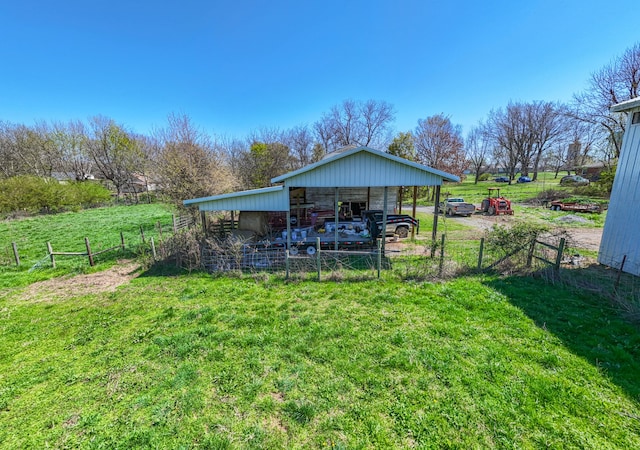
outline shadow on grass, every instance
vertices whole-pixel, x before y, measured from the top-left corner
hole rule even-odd
[[[512,276],[510,277],[486,280],[487,285],[508,297],[510,302],[519,308],[533,320],[537,326],[550,332],[560,339],[571,352],[585,359],[626,392],[628,396],[636,402],[640,401],[640,328],[625,317],[623,311],[601,296],[583,293],[571,288],[549,284],[543,280],[525,276]]]

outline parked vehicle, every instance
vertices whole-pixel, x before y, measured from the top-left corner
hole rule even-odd
[[[488,197],[483,200],[481,206],[481,211],[486,213],[489,215],[497,215],[504,214],[513,215],[514,212],[511,207],[511,201],[500,195],[500,188],[489,188],[489,193]]]
[[[388,214],[387,217],[386,236],[390,236],[397,235],[401,238],[406,238],[411,230],[414,226],[418,232],[419,230],[419,221],[411,216],[402,214]],[[363,217],[372,216],[378,224],[379,232],[381,234],[383,219],[383,211],[379,210],[367,210],[362,213]]]
[[[590,184],[589,180],[585,178],[578,175],[569,175],[561,178],[560,183],[560,185],[567,186],[585,186]]]
[[[498,177],[493,180],[496,182],[507,182],[507,183],[511,180],[507,177]]]
[[[449,216],[458,215],[469,216],[475,212],[475,207],[473,204],[465,202],[462,197],[456,197],[454,198],[448,198],[443,201],[439,203],[439,209],[440,213],[444,213]]]
[[[550,202],[550,209],[556,211],[566,211],[588,213],[602,213],[603,210],[607,209],[606,205],[595,203],[564,202],[560,200]]]
[[[517,183],[527,183],[532,181],[530,177],[526,176],[521,176],[517,179]]]
[[[379,210],[362,211],[361,219],[355,220],[339,220],[337,225],[338,231],[338,248],[343,249],[375,248],[377,238],[381,236],[383,223],[383,213]],[[316,226],[292,230],[290,254],[295,255],[304,252],[309,255],[314,255],[317,250],[317,241],[319,237],[321,248],[333,249],[335,247],[336,227],[335,219],[327,218],[324,223]],[[419,221],[408,215],[397,215],[389,214],[387,220],[386,235],[397,235],[401,237],[407,237],[412,226],[419,230]],[[285,240],[286,236],[284,231],[282,237],[277,240]]]

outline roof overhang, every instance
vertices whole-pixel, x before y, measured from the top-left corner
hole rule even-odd
[[[640,108],[640,96],[632,99],[619,103],[610,107],[610,111],[615,113],[618,112],[624,112],[636,108]]]
[[[288,190],[281,185],[269,187],[201,198],[191,199],[183,201],[184,206],[197,205],[200,211],[289,211],[289,199]]]

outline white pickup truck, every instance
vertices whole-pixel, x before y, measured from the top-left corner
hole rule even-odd
[[[475,211],[475,205],[465,202],[463,198],[459,197],[455,197],[453,198],[448,198],[444,201],[439,203],[439,211],[446,214],[450,216],[456,215],[471,216]]]

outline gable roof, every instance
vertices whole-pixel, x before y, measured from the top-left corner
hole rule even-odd
[[[338,151],[315,163],[272,179],[272,183],[284,182],[285,186],[312,187],[337,187],[412,186],[422,186],[441,185],[443,181],[459,182],[460,178],[454,175],[368,147],[361,146],[343,151]]]

